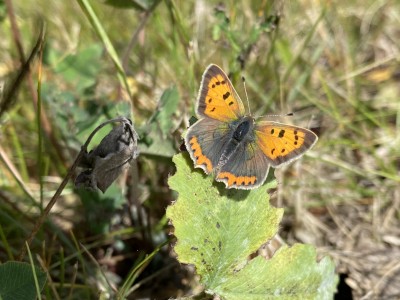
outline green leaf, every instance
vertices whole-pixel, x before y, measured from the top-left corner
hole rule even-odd
[[[98,63],[100,60],[103,50],[100,44],[94,44],[80,51],[76,54],[72,54],[65,57],[65,58],[58,62],[60,58],[60,54],[56,53],[54,50],[49,53],[49,61],[54,64],[54,71],[62,75],[65,80],[75,85],[78,93],[82,93],[83,90],[94,85],[101,68],[101,64]]]
[[[0,265],[0,299],[5,300],[22,299],[26,300],[33,299],[33,300],[37,298],[35,283],[32,271],[32,268],[29,264],[20,262],[11,261]],[[42,290],[46,281],[46,273],[35,266],[35,270],[40,290]]]
[[[4,22],[2,21],[6,18],[7,14],[6,6],[5,5],[4,0],[0,0],[0,22]]]
[[[169,138],[164,138],[162,133],[156,123],[151,123],[137,129],[137,131],[140,137],[141,137],[138,143],[139,151],[141,155],[146,155],[171,158],[176,152],[176,148],[174,146],[173,141]]]
[[[276,29],[276,28],[279,24],[280,20],[280,16],[278,15],[271,15],[267,17],[267,19],[260,24],[260,27],[263,31],[268,33],[271,32]]]
[[[154,5],[155,1],[156,0],[107,0],[103,3],[117,8],[128,9],[126,8],[131,8],[143,11],[144,10],[148,10]]]
[[[173,86],[164,91],[159,101],[157,111],[153,114],[148,123],[141,128],[138,128],[138,132],[142,139],[139,141],[140,151],[141,154],[165,157],[172,157],[176,152],[174,145],[174,141],[171,137],[171,133],[175,128],[179,126],[173,119],[178,110],[179,94],[177,87]]]
[[[226,276],[242,268],[246,262],[248,256],[255,252],[261,245],[273,237],[277,232],[279,223],[283,214],[283,209],[278,209],[269,205],[269,198],[267,190],[276,186],[276,181],[270,182],[258,189],[250,191],[234,190],[225,190],[222,183],[218,183],[219,190],[214,184],[212,176],[205,176],[201,170],[193,171],[191,167],[192,163],[188,157],[186,161],[182,155],[178,155],[173,158],[177,168],[176,174],[169,179],[169,186],[180,194],[176,203],[167,209],[167,217],[172,221],[175,228],[175,235],[178,239],[175,250],[181,262],[194,264],[207,287],[216,287],[226,280]]]
[[[228,280],[213,289],[213,292],[227,299],[264,299],[268,298],[281,299],[332,299],[336,288],[338,278],[335,274],[335,267],[330,258],[324,257],[318,264],[316,261],[316,251],[311,245],[296,244],[292,247],[282,246],[271,259],[267,260],[263,257],[259,256],[250,261],[243,269],[235,274],[231,274]]]
[[[170,187],[179,193],[178,200],[167,209],[167,216],[173,223],[177,240],[175,250],[181,263],[194,264],[207,293],[217,295],[224,299],[301,299],[330,299],[336,285],[334,266],[330,259],[324,258],[320,263],[316,262],[315,250],[311,246],[297,245],[290,248],[284,246],[269,260],[259,256],[249,261],[249,257],[276,234],[283,214],[283,209],[274,208],[269,203],[268,189],[276,187],[276,181],[270,181],[259,188],[251,191],[233,190],[226,190],[222,184],[215,183],[212,176],[205,176],[201,170],[193,170],[192,163],[187,155],[178,155],[173,158],[178,172],[168,180]]]
[[[104,194],[99,191],[95,191],[86,189],[77,189],[76,192],[80,197],[84,208],[84,213],[86,222],[87,230],[95,234],[107,234],[110,230],[111,219],[115,214],[117,210],[121,208],[126,200],[120,187],[114,182],[106,191]]]
[[[155,114],[152,119],[158,123],[164,138],[169,134],[175,123],[171,121],[171,119],[178,109],[179,97],[179,93],[177,88],[174,85],[173,87],[166,89],[163,93],[159,101],[158,106],[157,112]]]

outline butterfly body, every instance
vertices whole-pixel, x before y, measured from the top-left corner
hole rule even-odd
[[[189,128],[185,140],[186,147],[196,167],[202,168],[206,174],[214,173],[217,181],[224,182],[227,188],[250,189],[258,187],[265,181],[270,166],[279,167],[299,157],[307,150],[313,146],[317,140],[317,136],[308,129],[280,123],[268,121],[264,117],[256,121],[252,115],[245,115],[243,103],[225,73],[217,65],[210,65],[204,72],[197,102],[197,113],[200,119]]]
[[[224,148],[221,156],[218,163],[217,168],[221,167],[228,162],[229,158],[239,149],[240,149],[242,144],[246,145],[254,141],[254,136],[253,132],[254,126],[254,119],[250,116],[245,116],[237,121],[230,123],[229,126],[231,130],[229,132],[228,142],[226,144]]]

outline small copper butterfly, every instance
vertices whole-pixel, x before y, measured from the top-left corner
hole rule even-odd
[[[286,124],[269,121],[264,117],[257,121],[252,115],[245,115],[244,105],[224,71],[216,65],[212,64],[204,72],[198,96],[196,109],[199,120],[189,128],[185,138],[185,145],[196,167],[201,168],[208,174],[214,173],[217,181],[224,182],[227,188],[246,189],[253,189],[263,184],[267,176],[270,166],[276,168],[286,164],[300,157],[315,144],[318,138],[313,132],[307,129]]]

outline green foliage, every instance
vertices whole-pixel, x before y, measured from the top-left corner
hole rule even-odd
[[[114,182],[107,190],[105,193],[99,191],[95,191],[83,189],[78,189],[77,192],[80,196],[84,208],[85,218],[88,224],[90,232],[94,234],[105,234],[109,232],[111,221],[112,216],[116,213],[117,209],[121,209],[122,206],[125,202],[122,191]]]
[[[157,0],[106,0],[104,3],[111,6],[118,8],[125,8],[123,9],[131,8],[139,10],[148,10],[154,5]]]
[[[103,53],[103,48],[98,44],[93,44],[75,54],[70,54],[63,58],[63,54],[54,50],[49,50],[48,57],[48,63],[54,67],[54,72],[62,76],[65,81],[73,86],[78,94],[83,93],[85,89],[92,87],[95,84],[97,76],[102,69],[102,65],[98,63]]]
[[[46,273],[39,268],[35,267],[35,275],[32,272],[32,268],[29,264],[25,263],[18,262],[10,261],[0,265],[0,299],[4,300],[25,299],[23,300],[37,299],[37,296],[35,283],[34,276],[37,278],[39,289],[42,290],[46,281]]]
[[[216,287],[211,291],[227,299],[247,299],[251,300],[262,299],[314,299],[319,300],[328,299],[332,299],[335,291],[338,280],[335,270],[335,266],[330,258],[324,257],[321,261],[317,263],[315,249],[310,245],[295,244],[291,247],[283,246],[278,250],[271,259],[267,260],[263,257],[259,256],[250,261],[243,269],[234,274],[226,275],[226,281],[222,282],[220,286]]]
[[[4,2],[4,0],[0,0],[0,22],[1,22],[5,19],[6,15],[6,8]]]
[[[273,208],[269,203],[268,190],[277,186],[275,181],[270,181],[258,189],[249,191],[225,190],[220,184],[214,185],[212,176],[205,177],[203,173],[190,167],[192,163],[186,156],[178,155],[173,158],[178,171],[169,181],[170,187],[179,193],[178,200],[167,209],[167,217],[171,219],[175,229],[174,233],[178,240],[175,249],[180,262],[194,265],[207,292],[218,295],[225,299],[263,299],[275,297],[279,299],[331,299],[337,282],[333,261],[326,257],[317,264],[315,251],[312,247],[298,244],[290,248],[284,246],[278,250],[272,258],[267,260],[261,255],[249,261],[248,257],[254,253],[277,233],[284,209]]]
[[[173,85],[173,87],[166,89],[162,95],[159,101],[158,107],[156,112],[151,120],[155,120],[159,124],[159,128],[162,132],[163,138],[167,138],[167,136],[172,130],[175,124],[171,121],[173,117],[178,111],[179,97],[179,93],[177,87]]]
[[[157,109],[150,118],[148,123],[141,128],[139,128],[139,134],[143,137],[141,151],[142,154],[170,157],[176,152],[173,142],[170,137],[172,131],[177,126],[173,120],[178,110],[179,99],[180,99],[178,90],[176,85],[165,90],[159,100]]]
[[[121,64],[119,57],[110,39],[101,21],[98,17],[93,8],[88,0],[76,0],[81,7],[99,38],[102,42],[109,56],[113,62],[118,72],[118,77],[120,81],[124,86],[131,97],[131,93],[130,88],[128,84],[126,75]]]

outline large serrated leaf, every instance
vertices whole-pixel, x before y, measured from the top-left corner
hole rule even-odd
[[[192,161],[186,156],[178,155],[173,158],[177,168],[176,174],[169,179],[169,186],[179,193],[178,200],[167,209],[167,216],[173,223],[177,240],[175,250],[181,263],[194,264],[207,293],[218,295],[223,299],[328,299],[332,297],[336,284],[334,266],[330,259],[324,258],[320,263],[316,262],[315,251],[312,247],[298,244],[290,248],[284,246],[269,260],[259,256],[249,261],[249,256],[254,253],[277,233],[283,210],[270,206],[267,190],[276,186],[276,182],[272,181],[257,189],[249,191],[235,190],[226,190],[222,184],[215,183],[212,176],[205,176],[202,171],[192,169]]]
[[[218,287],[213,288],[212,292],[217,294],[227,299],[249,299],[253,300],[260,299],[332,299],[336,289],[337,279],[335,272],[335,266],[329,258],[325,256],[318,264],[316,261],[316,253],[314,248],[309,245],[296,244],[292,247],[282,246],[269,261],[260,256],[250,261],[243,269],[232,276]]]
[[[205,177],[200,170],[194,171],[189,166],[190,162],[184,159],[181,154],[173,158],[177,168],[176,174],[169,179],[169,186],[180,194],[176,203],[167,209],[167,216],[172,222],[175,228],[175,235],[178,239],[175,250],[181,262],[194,264],[207,287],[216,286],[225,281],[227,275],[235,273],[246,264],[248,256],[253,253],[264,243],[273,237],[276,233],[283,213],[283,209],[276,209],[269,205],[268,189],[275,187],[275,180],[254,191],[225,190],[222,184],[218,184],[221,190],[214,186],[212,176]]]
[[[0,299],[5,300],[20,299],[33,300],[37,298],[36,289],[34,279],[32,272],[32,268],[29,264],[20,262],[11,261],[0,265]],[[39,268],[35,267],[35,272],[37,277],[38,283],[40,290],[43,288],[46,281],[46,273]]]

